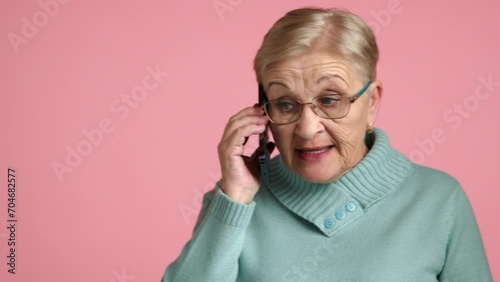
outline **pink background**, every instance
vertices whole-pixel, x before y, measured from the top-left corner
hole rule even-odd
[[[382,110],[376,125],[387,131],[395,148],[419,163],[446,171],[458,179],[469,197],[481,230],[491,269],[496,279],[500,279],[499,206],[500,174],[498,170],[500,131],[499,125],[500,83],[499,55],[500,2],[492,0],[461,1],[401,0],[354,1],[250,1],[236,0],[174,1],[82,1],[1,1],[0,8],[1,103],[0,108],[2,136],[0,143],[0,281],[159,281],[167,265],[177,257],[182,247],[190,237],[203,193],[212,187],[220,175],[216,149],[227,119],[241,109],[256,102],[257,88],[251,63],[264,34],[277,19],[290,9],[310,5],[343,7],[357,13],[375,29],[381,53],[378,76],[385,86]],[[16,169],[16,208],[17,228],[16,275],[7,274],[7,171],[8,167]],[[67,165],[68,150],[80,150],[84,156],[58,178],[52,164]],[[148,67],[166,73],[155,80],[149,77]],[[227,11],[218,14],[213,4],[226,5]],[[130,97],[131,93],[138,99],[128,105],[120,97]],[[493,86],[486,87],[482,81],[493,80]],[[144,82],[149,91],[140,93]],[[95,134],[89,139],[83,131]],[[44,9],[45,2],[53,4]]]

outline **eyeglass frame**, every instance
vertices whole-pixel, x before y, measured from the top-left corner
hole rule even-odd
[[[314,102],[315,99],[322,96],[318,96],[312,99],[312,101],[307,103],[303,103],[297,100],[296,99],[297,102],[300,106],[299,113],[297,119],[290,122],[284,123],[275,123],[270,117],[267,111],[267,105],[271,103],[272,102],[280,100],[278,99],[267,101],[260,107],[264,110],[266,116],[269,120],[272,123],[278,125],[284,125],[289,124],[295,122],[300,119],[304,105],[308,105],[308,104],[312,105],[316,110],[317,106]],[[320,116],[317,112],[318,111],[314,110],[314,113],[318,116],[325,119],[339,119],[343,118],[349,114],[350,108],[350,104],[354,103],[354,102],[362,96],[368,89],[372,83],[374,81],[370,81],[360,90],[351,98],[348,97],[350,103],[349,104],[349,108],[344,116],[333,118]]]

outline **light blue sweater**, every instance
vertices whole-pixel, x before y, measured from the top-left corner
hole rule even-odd
[[[205,195],[203,206],[191,240],[187,243],[178,259],[168,266],[163,281],[187,282],[192,281],[213,282],[236,281],[240,282],[317,281],[340,281],[344,282],[383,281],[453,281],[482,282],[492,281],[479,231],[468,200],[459,184],[450,176],[442,172],[415,164],[392,148],[386,135],[382,130],[378,129],[366,139],[371,150],[360,163],[333,184],[318,184],[308,183],[288,170],[279,156],[272,159],[270,166],[270,189],[261,188],[251,204],[245,205],[234,202],[217,187]]]

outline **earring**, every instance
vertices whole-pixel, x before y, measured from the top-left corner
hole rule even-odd
[[[369,133],[373,133],[374,131],[373,123],[370,123],[367,127],[367,132]]]

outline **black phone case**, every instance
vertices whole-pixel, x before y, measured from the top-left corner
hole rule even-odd
[[[266,128],[263,133],[259,135],[259,161],[261,172],[263,185],[267,187],[270,185],[269,179],[269,172],[268,165],[270,158],[269,153],[267,149],[268,137],[268,132],[267,134],[268,129],[266,124]],[[259,84],[259,105],[262,106],[268,101],[267,96],[265,92],[262,84]]]

